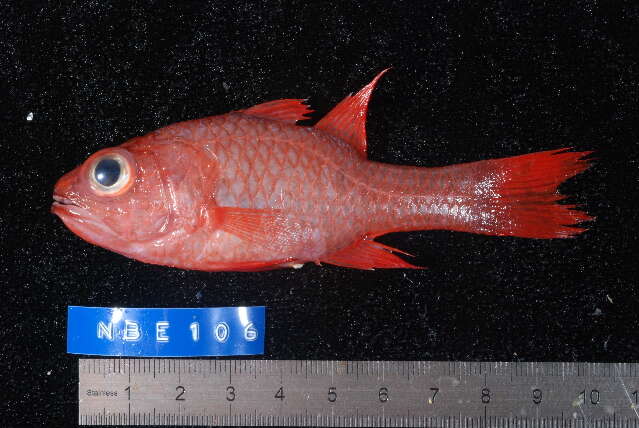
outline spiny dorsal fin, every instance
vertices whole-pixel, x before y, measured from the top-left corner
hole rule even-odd
[[[381,72],[367,85],[360,90],[357,94],[348,96],[344,99],[314,126],[347,142],[357,150],[365,157],[367,148],[365,125],[368,105],[372,92],[379,80],[389,69],[386,69]]]
[[[308,119],[307,115],[314,111],[307,105],[303,103],[307,100],[303,99],[281,99],[279,100],[271,101],[256,105],[244,110],[238,110],[238,112],[258,117],[295,123],[300,120]]]

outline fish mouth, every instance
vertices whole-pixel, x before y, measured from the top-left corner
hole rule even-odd
[[[107,239],[114,239],[115,237],[113,232],[97,218],[92,214],[90,210],[79,205],[69,198],[53,194],[54,201],[51,207],[51,212],[59,217],[63,222],[71,231],[90,243],[101,246],[105,246],[103,242]]]
[[[91,214],[87,210],[83,209],[76,203],[72,200],[66,197],[55,194],[53,196],[54,202],[52,203],[51,210],[52,213],[59,216],[63,221],[65,216],[70,216],[78,218],[83,218]]]
[[[53,196],[54,202],[53,201],[53,206],[62,205],[69,205],[78,206],[75,202],[68,198],[58,195],[54,194]]]
[[[54,201],[51,207],[51,212],[59,217],[67,228],[72,232],[89,243],[129,257],[135,257],[139,252],[134,245],[120,237],[102,221],[100,217],[95,215],[90,209],[77,204],[71,199],[57,195],[53,196]]]
[[[77,229],[82,228],[90,227],[94,228],[96,225],[93,216],[89,210],[78,205],[71,199],[57,195],[53,196],[54,201],[51,207],[51,212],[56,215],[73,231],[77,233]]]

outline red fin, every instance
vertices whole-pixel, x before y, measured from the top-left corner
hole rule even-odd
[[[307,100],[301,99],[281,99],[256,105],[247,109],[237,111],[243,113],[258,117],[295,123],[300,120],[308,119],[307,115],[314,111],[309,106],[302,103]]]
[[[286,216],[282,215],[280,211],[266,209],[262,210],[246,208],[228,207],[215,207],[214,209],[217,223],[221,224],[221,229],[238,237],[243,240],[265,247],[272,247],[277,245],[281,238],[286,238],[293,227],[289,222]]]
[[[592,152],[571,152],[566,149],[559,149],[500,159],[482,161],[468,165],[482,171],[483,179],[479,177],[476,187],[470,186],[470,191],[477,191],[486,196],[476,199],[469,207],[469,221],[453,229],[492,235],[547,239],[548,238],[567,238],[575,236],[587,229],[574,225],[594,219],[573,205],[555,203],[564,198],[557,190],[558,186],[566,180],[586,170],[589,166],[591,160],[581,159]]]
[[[593,152],[571,152],[566,149],[555,150],[535,153],[494,161],[505,174],[507,178],[497,191],[501,196],[500,205],[505,205],[503,212],[505,216],[499,229],[494,231],[499,234],[533,238],[568,238],[582,233],[585,229],[573,225],[594,219],[585,213],[575,209],[576,205],[558,204],[554,202],[565,198],[557,192],[557,187],[566,180],[584,171],[589,167],[590,161],[582,158]]]
[[[202,270],[209,271],[231,271],[252,272],[272,270],[290,267],[288,266],[294,262],[287,259],[285,260],[262,261],[254,262],[222,263],[213,263],[202,267]]]
[[[370,83],[360,90],[357,94],[348,96],[344,99],[314,126],[347,142],[361,153],[365,158],[367,149],[366,134],[365,128],[368,103],[373,90],[379,80],[389,69],[385,69],[376,76]]]
[[[325,257],[319,261],[343,267],[371,270],[378,268],[401,268],[424,269],[421,267],[415,266],[394,255],[393,252],[399,252],[405,254],[401,251],[377,242],[370,240],[362,239],[347,247]]]

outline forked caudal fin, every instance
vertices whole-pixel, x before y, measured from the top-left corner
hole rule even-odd
[[[572,152],[567,149],[559,149],[500,159],[487,160],[454,166],[456,174],[467,177],[462,186],[449,188],[451,199],[458,198],[460,202],[458,206],[450,204],[445,211],[448,217],[439,228],[491,235],[544,239],[572,237],[586,230],[576,224],[594,219],[573,205],[556,203],[566,197],[558,193],[558,186],[563,182],[587,169],[590,161],[583,158],[592,152]]]

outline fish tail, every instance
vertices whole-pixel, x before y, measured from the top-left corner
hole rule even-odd
[[[576,225],[594,219],[573,204],[561,204],[557,202],[566,198],[558,192],[559,184],[589,168],[590,160],[583,158],[592,152],[573,152],[568,149],[559,149],[500,159],[490,160],[468,164],[474,171],[475,180],[469,187],[471,194],[468,198],[469,203],[466,220],[460,223],[460,230],[482,234],[544,239],[574,237],[587,229]]]
[[[577,224],[594,219],[574,205],[558,202],[566,197],[558,192],[559,184],[589,168],[590,160],[583,158],[592,152],[573,152],[568,149],[559,149],[506,158],[481,161],[438,168],[416,168],[403,172],[392,167],[384,172],[391,182],[399,183],[394,193],[400,195],[389,202],[391,206],[379,203],[382,208],[373,225],[371,236],[378,236],[389,232],[417,230],[449,230],[491,235],[546,239],[574,237],[587,229]]]

